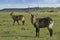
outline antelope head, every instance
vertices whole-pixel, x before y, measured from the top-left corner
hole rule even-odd
[[[13,12],[11,12],[10,14],[12,17],[13,13]]]

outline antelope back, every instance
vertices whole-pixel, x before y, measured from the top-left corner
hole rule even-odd
[[[18,15],[19,20],[23,20],[21,21],[25,20],[25,17],[23,15]]]

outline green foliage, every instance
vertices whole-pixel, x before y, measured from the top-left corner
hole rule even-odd
[[[40,31],[40,37],[39,38],[35,37],[35,29],[33,25],[31,23],[30,18],[30,14],[26,12],[14,12],[15,15],[22,15],[20,14],[24,15],[26,20],[25,25],[22,25],[21,21],[19,21],[20,25],[19,26],[16,22],[15,25],[11,25],[13,24],[13,21],[10,15],[9,16],[10,12],[0,12],[0,40],[50,40],[49,32],[48,32],[47,28],[42,28]],[[33,14],[38,15],[36,17],[42,18],[45,17],[50,17],[54,20],[53,33],[53,38],[52,36],[53,40],[60,40],[60,12],[30,12]]]

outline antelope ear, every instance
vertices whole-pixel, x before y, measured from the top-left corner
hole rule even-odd
[[[31,14],[30,14],[31,16],[33,15]]]
[[[35,14],[30,14],[33,15]]]
[[[11,13],[13,13],[12,11]]]

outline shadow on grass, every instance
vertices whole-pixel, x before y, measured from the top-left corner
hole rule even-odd
[[[27,37],[34,38],[38,38],[38,37],[30,35],[19,34],[14,31],[9,32],[11,31],[9,31],[5,31],[7,32],[2,32],[0,33],[0,37]],[[39,38],[44,38],[48,36],[46,36],[39,36]]]
[[[0,33],[0,37],[15,37],[17,40],[19,37],[24,38],[42,38],[42,39],[46,37],[48,36],[42,36],[38,37],[34,36],[26,35],[14,34],[3,34],[1,35]]]
[[[29,36],[25,35],[13,34],[0,34],[0,37],[35,37],[33,36]]]

